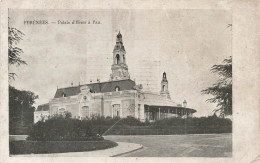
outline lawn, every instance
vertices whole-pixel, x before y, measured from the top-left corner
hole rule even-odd
[[[21,141],[10,141],[9,144],[10,150],[10,154],[34,154],[55,153],[76,152],[89,151],[111,148],[117,146],[118,144],[114,142],[109,140],[95,141],[27,141],[23,140]]]

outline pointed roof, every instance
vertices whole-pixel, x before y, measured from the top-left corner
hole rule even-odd
[[[118,42],[122,43],[122,36],[119,30],[119,34],[118,32],[116,42]]]
[[[120,32],[120,30],[116,37],[116,44],[114,48],[114,52],[116,50],[120,50],[125,51],[124,44],[123,46],[122,36]]]
[[[163,74],[162,82],[167,82],[167,79],[165,71]]]

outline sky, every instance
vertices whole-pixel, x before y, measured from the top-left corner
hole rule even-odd
[[[101,82],[109,80],[111,70],[113,51],[116,39],[116,35],[120,31],[123,37],[123,41],[126,51],[126,62],[128,66],[131,79],[136,81],[137,84],[142,84],[145,90],[159,93],[162,73],[166,71],[169,84],[169,89],[172,100],[177,103],[182,103],[184,99],[188,102],[188,107],[196,109],[195,116],[203,116],[212,115],[212,111],[216,108],[216,104],[206,103],[205,100],[213,96],[207,95],[202,95],[200,91],[210,86],[218,79],[217,75],[210,72],[211,66],[220,63],[231,55],[232,31],[227,25],[232,23],[232,18],[230,12],[223,10],[33,10],[9,9],[9,26],[19,29],[25,34],[22,41],[17,46],[23,49],[24,53],[20,56],[28,63],[19,67],[10,66],[8,71],[17,73],[16,80],[11,80],[10,84],[14,86],[18,89],[29,90],[40,96],[36,101],[35,106],[40,104],[47,103],[53,98],[57,88],[67,87],[72,85],[85,84],[91,80],[95,81],[98,77]],[[34,20],[47,20],[49,24],[38,24],[30,25],[24,22]],[[73,20],[78,20],[87,24],[72,24]],[[70,24],[63,24],[60,22],[70,22]]]

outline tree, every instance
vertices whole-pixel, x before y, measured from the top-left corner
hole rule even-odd
[[[23,52],[24,51],[20,48],[16,46],[22,39],[22,37],[25,35],[22,32],[15,28],[9,27],[8,28],[8,57],[9,65],[14,65],[19,66],[23,64],[27,64],[20,56]],[[9,72],[9,79],[15,79],[16,74],[12,72]]]
[[[10,134],[24,134],[23,132],[29,131],[28,130],[28,129],[33,123],[33,113],[35,109],[32,104],[34,104],[36,99],[38,99],[38,95],[36,95],[32,92],[30,91],[18,90],[11,86],[9,86],[9,126]],[[24,131],[24,128],[28,128],[26,129]]]
[[[16,89],[10,85],[9,86],[9,130],[10,134],[25,134],[32,125],[33,123],[33,114],[35,109],[33,105],[38,97],[38,95],[35,95],[33,92],[29,91],[20,90]],[[9,66],[18,66],[22,65],[27,64],[21,57],[21,55],[24,51],[20,48],[16,46],[22,39],[24,35],[21,31],[15,28],[9,27],[8,28],[8,62]],[[12,72],[9,72],[9,79],[15,79],[16,74]]]
[[[218,74],[219,79],[218,79],[216,83],[213,84],[213,86],[207,88],[201,91],[203,95],[204,94],[210,94],[214,96],[215,97],[205,100],[208,102],[213,103],[217,103],[217,109],[214,110],[215,114],[217,112],[219,112],[221,117],[223,117],[226,115],[232,115],[232,57],[230,56],[229,58],[224,60],[222,64],[217,65],[213,65],[210,72]]]

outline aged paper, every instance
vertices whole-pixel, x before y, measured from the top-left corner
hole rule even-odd
[[[203,0],[181,1],[79,1],[24,1],[1,1],[1,53],[0,57],[1,81],[0,90],[1,116],[1,162],[70,162],[74,161],[107,162],[203,162],[259,162],[260,148],[259,112],[260,102],[260,86],[259,23],[259,1],[235,1],[229,0],[209,1]],[[29,90],[40,96],[35,101],[34,105],[36,109],[32,116],[35,123],[56,113],[61,114],[69,111],[74,119],[84,120],[84,117],[99,116],[124,118],[131,116],[143,122],[153,123],[158,120],[177,117],[184,119],[185,127],[179,132],[176,127],[174,132],[167,129],[145,130],[115,129],[114,124],[101,134],[108,140],[119,142],[120,152],[111,150],[113,154],[102,150],[95,153],[80,153],[46,154],[16,155],[9,150],[9,144],[13,139],[13,135],[24,135],[11,131],[9,115],[10,99],[9,85],[22,90]],[[214,83],[219,77],[209,72],[212,66],[219,63],[232,56],[232,114],[225,117],[232,121],[231,128],[208,130],[188,130],[186,125],[188,117],[200,117],[211,116],[217,104],[204,102],[211,96],[202,95],[201,91]],[[22,49],[21,58],[28,64],[12,65],[8,64],[8,27],[16,28],[23,33],[22,39],[17,46]],[[15,80],[10,77],[10,73],[16,73]]]

